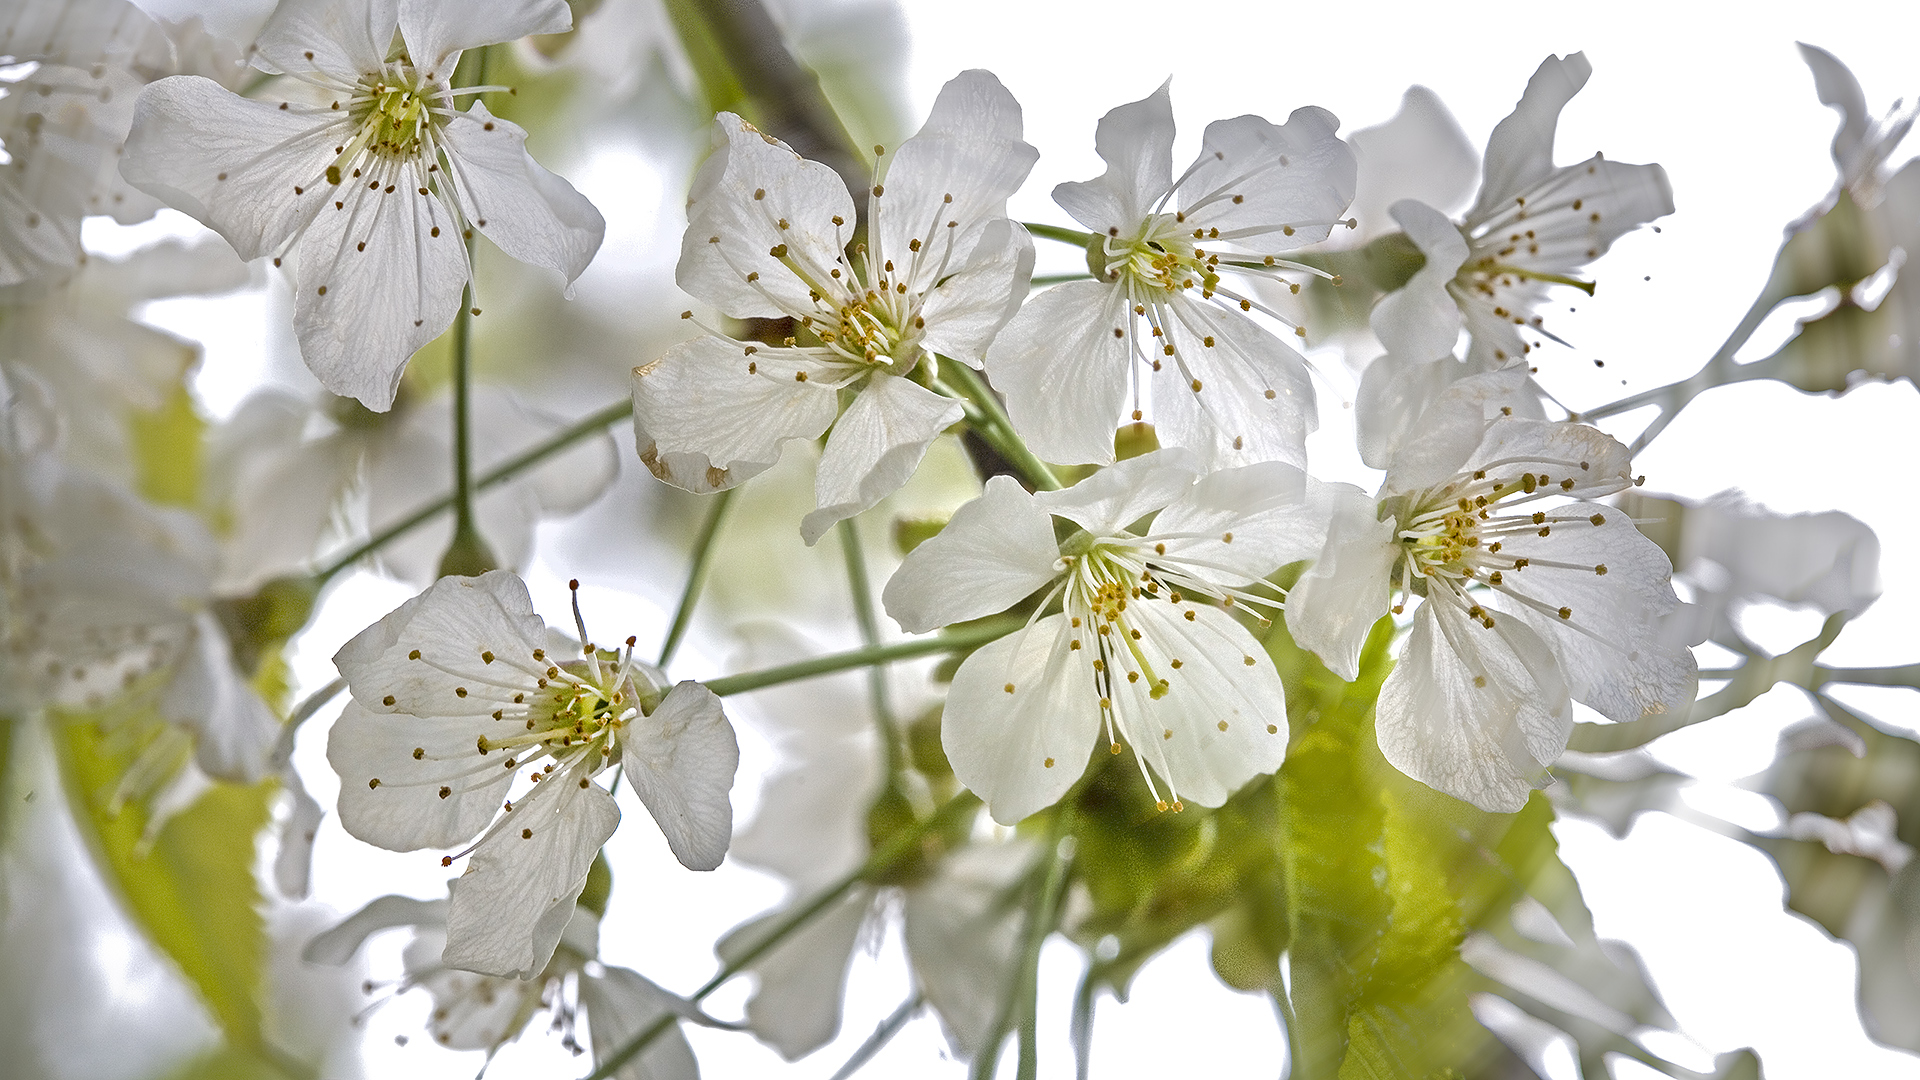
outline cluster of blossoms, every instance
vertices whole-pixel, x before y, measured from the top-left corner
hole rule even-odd
[[[589,635],[574,580],[571,635],[548,627],[523,579],[539,519],[586,508],[617,478],[610,414],[571,426],[469,377],[477,237],[571,285],[595,258],[607,226],[590,201],[526,152],[527,131],[488,110],[493,47],[573,27],[565,0],[280,0],[247,48],[148,18],[123,0],[22,1],[0,23],[0,717],[103,726],[137,749],[111,800],[151,810],[150,834],[210,784],[278,782],[290,794],[275,881],[298,897],[322,813],[291,764],[297,727],[344,692],[325,742],[340,828],[363,843],[462,865],[443,898],[384,897],[309,944],[307,959],[342,965],[378,930],[412,927],[398,991],[428,990],[434,1042],[495,1053],[544,1011],[572,1050],[583,1012],[594,1054],[624,1077],[698,1075],[681,1023],[718,1024],[690,1001],[597,958],[620,787],[630,789],[686,869],[751,864],[792,885],[788,902],[718,943],[727,971],[759,978],[741,1025],[791,1059],[833,1038],[850,957],[866,926],[899,909],[916,987],[962,1057],[997,1054],[1013,973],[1064,920],[1062,823],[1115,757],[1142,819],[1223,805],[1280,770],[1318,716],[1289,715],[1287,661],[1330,683],[1380,681],[1364,728],[1399,773],[1485,813],[1520,812],[1566,759],[1580,707],[1616,727],[1687,714],[1702,640],[1755,656],[1737,616],[1760,597],[1856,615],[1877,596],[1873,535],[1850,518],[1780,519],[1733,499],[1653,510],[1626,444],[1557,405],[1535,380],[1548,300],[1628,233],[1674,210],[1659,165],[1554,160],[1556,123],[1591,71],[1582,55],[1546,58],[1484,148],[1477,196],[1459,220],[1324,108],[1214,121],[1178,175],[1170,86],[1107,112],[1093,134],[1105,173],[1052,191],[1083,232],[1008,216],[1040,153],[1024,140],[1022,107],[993,73],[967,70],[945,85],[916,135],[873,152],[860,183],[735,113],[720,113],[691,187],[676,273],[694,332],[628,366],[636,459],[661,482],[717,501],[659,664]],[[728,491],[817,445],[812,510],[780,522],[811,544],[842,530],[865,648],[705,684],[665,673],[700,587]],[[194,358],[191,346],[133,321],[144,301],[236,289],[251,280],[240,260],[268,262],[291,287],[293,337],[323,392],[258,392],[191,449],[191,491],[164,492],[151,463]],[[1366,306],[1369,362],[1352,393],[1359,459],[1381,475],[1375,492],[1313,474],[1306,446],[1320,419],[1308,323],[1370,232],[1366,255],[1392,279]],[[731,793],[742,754],[721,697],[806,676],[942,653],[923,716],[898,723],[878,671],[867,702],[763,702],[788,760],[737,837]],[[366,558],[421,591],[338,648],[336,684],[288,711],[279,656],[335,575]],[[1823,96],[1844,111],[1836,195],[1910,231],[1920,219],[1920,170],[1879,175],[1913,114],[1874,123],[1838,62],[1808,49]],[[942,441],[964,446],[981,479],[938,520],[919,523],[877,597],[905,640],[876,625],[854,520],[897,496]],[[90,261],[78,241],[88,214],[137,223],[166,205],[225,240]],[[1823,818],[1794,834],[1902,853],[1878,810],[1848,831]],[[1035,236],[1078,244],[1087,270],[1037,284]],[[1916,335],[1881,334],[1869,372],[1909,374]],[[406,368],[451,329],[452,387]],[[1920,302],[1904,275],[1871,319],[1911,319]],[[1762,532],[1796,555],[1748,559],[1732,536]],[[1684,514],[1694,531],[1662,547],[1642,527]]]

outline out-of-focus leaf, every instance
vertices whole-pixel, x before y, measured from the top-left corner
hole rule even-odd
[[[202,469],[202,438],[206,425],[195,411],[191,396],[183,382],[174,386],[162,407],[151,412],[130,414],[129,423],[137,471],[136,488],[143,497],[158,504],[192,508],[199,504]]]
[[[312,1073],[304,1068],[284,1066],[268,1057],[231,1045],[226,1045],[204,1056],[192,1060],[170,1074],[168,1080],[304,1080]]]
[[[1844,289],[1871,276],[1887,264],[1889,254],[1887,237],[1870,212],[1863,210],[1844,189],[1839,193],[1834,206],[1788,237],[1779,252],[1764,295],[1780,299],[1810,295],[1836,285]]]
[[[82,718],[67,718],[59,750],[65,782],[77,824],[95,852],[102,875],[123,900],[132,919],[196,989],[233,1046],[256,1053],[263,1052],[260,999],[266,946],[259,891],[254,876],[255,836],[268,819],[274,784],[270,781],[251,786],[214,785],[187,809],[169,818],[149,844],[143,840],[148,827],[147,811],[134,802],[116,805],[117,786],[141,748],[130,744],[136,722],[121,722],[110,737]]]

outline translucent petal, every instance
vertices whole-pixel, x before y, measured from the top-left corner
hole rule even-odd
[[[1280,338],[1237,311],[1195,300],[1183,291],[1163,305],[1163,329],[1174,354],[1153,357],[1160,365],[1153,378],[1156,429],[1163,444],[1191,448],[1215,468],[1281,460],[1303,468],[1306,463],[1304,440],[1317,426],[1318,412],[1311,378],[1304,359]]]
[[[1357,678],[1360,653],[1374,624],[1388,612],[1392,590],[1390,572],[1402,553],[1395,540],[1396,522],[1378,520],[1378,505],[1373,499],[1350,488],[1337,495],[1324,551],[1287,594],[1285,611],[1288,630],[1299,645],[1315,653],[1333,672],[1349,682]]]
[[[1100,282],[1069,282],[1045,291],[1027,302],[995,339],[986,356],[986,370],[994,386],[1002,392],[1015,430],[1043,460],[1061,463],[1112,463],[1114,432],[1127,397],[1132,359],[1126,341],[1114,335],[1132,322],[1124,291]]]
[[[1424,265],[1399,289],[1385,295],[1369,315],[1371,329],[1391,355],[1414,361],[1429,361],[1452,355],[1463,319],[1458,305],[1447,287],[1469,256],[1468,245],[1457,228],[1437,211],[1424,204],[1408,200],[1393,204],[1391,215],[1426,258]]]
[[[822,366],[798,352],[746,345],[723,338],[705,337],[676,346],[658,361],[635,369],[633,377],[635,437],[641,459],[657,477],[696,494],[732,487],[773,465],[787,439],[819,437],[838,414],[838,395],[830,381],[796,379],[797,374],[817,372]]]
[[[1147,98],[1111,109],[1096,127],[1096,150],[1108,166],[1106,172],[1092,181],[1062,183],[1052,191],[1056,203],[1096,234],[1105,234],[1116,228],[1121,236],[1134,234],[1172,184],[1171,151],[1175,131],[1168,84],[1164,84]]]
[[[477,230],[518,261],[559,271],[570,283],[584,271],[602,242],[606,223],[596,208],[566,181],[540,166],[524,149],[526,132],[511,122],[496,119],[477,101],[468,112],[456,116],[440,131],[456,176],[454,187],[461,211]],[[564,15],[567,9],[562,0],[547,0]]]
[[[1046,512],[1069,519],[1095,535],[1114,535],[1142,517],[1166,506],[1188,492],[1203,472],[1194,454],[1174,447],[1144,454],[1102,469],[1067,489],[1040,493],[1033,498]]]
[[[450,79],[460,51],[473,47],[516,40],[534,34],[561,33],[573,27],[570,6],[563,0],[514,0],[477,5],[456,0],[400,0],[399,25],[413,61],[430,79]]]
[[[638,974],[623,967],[607,966],[599,977],[585,976],[579,980],[579,997],[586,1010],[594,1060],[601,1063],[664,1017],[676,1012],[676,998]],[[618,1080],[697,1080],[699,1074],[694,1054],[678,1024],[670,1027],[639,1054],[611,1075]]]
[[[481,717],[420,717],[377,714],[351,701],[330,730],[327,759],[342,779],[338,807],[342,827],[358,839],[389,850],[402,851],[452,847],[472,839],[493,820],[507,794],[515,770],[500,767],[505,755],[480,756],[475,742],[492,722]]]
[[[274,69],[289,74],[316,73],[349,80],[380,69],[398,24],[396,0],[280,0],[255,40],[258,53]]]
[[[895,491],[911,477],[932,441],[964,416],[962,404],[901,377],[876,372],[838,420],[829,436],[816,473],[817,510],[804,517],[800,534],[810,545],[837,522],[864,511]]]
[[[496,570],[477,577],[445,577],[354,637],[333,658],[360,706],[377,713],[402,713],[417,717],[483,717],[511,701],[515,694],[534,690],[533,682],[549,661],[533,657],[547,645],[545,624],[534,612],[525,584],[512,572]],[[483,730],[476,728],[466,741],[470,744]]]
[[[1009,476],[994,476],[987,481],[983,495],[959,508],[941,531],[911,551],[885,586],[882,599],[887,612],[909,633],[924,633],[949,625],[1002,611],[1052,581],[1059,554],[1049,514]]]
[[[625,773],[665,836],[677,859],[691,870],[712,870],[724,859],[733,828],[730,793],[739,759],[738,744],[718,698],[702,684],[686,681],[675,685],[651,713],[634,719],[621,738],[621,757]]]
[[[1355,193],[1356,165],[1353,151],[1335,135],[1340,121],[1325,109],[1309,106],[1295,110],[1283,126],[1252,115],[1216,121],[1208,126],[1199,158],[1179,184],[1176,197],[1189,225],[1234,233],[1235,239],[1268,251],[1286,250],[1325,240],[1348,207]]]
[[[956,672],[942,716],[941,741],[957,778],[986,802],[995,821],[1009,826],[1056,802],[1084,772],[1100,726],[1098,695],[1084,650],[1072,651],[1066,615],[1051,615],[1025,629],[989,643],[970,655]]]

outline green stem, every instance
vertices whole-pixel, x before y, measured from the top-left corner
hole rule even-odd
[[[462,304],[452,328],[453,382],[452,388],[454,532],[438,568],[441,575],[476,576],[496,567],[497,563],[475,524],[472,508],[473,490],[471,463],[471,328],[473,289],[470,281],[463,292]],[[472,241],[468,240],[468,260],[471,265]]]
[[[847,570],[852,604],[863,647],[871,649],[881,645],[879,627],[874,612],[872,591],[855,520],[847,517],[838,523],[839,536]],[[869,692],[881,741],[886,751],[890,777],[904,764],[904,753],[899,743],[897,722],[891,706],[885,666],[875,665],[868,669]]]
[[[880,1023],[869,1037],[832,1076],[829,1080],[847,1080],[862,1068],[897,1035],[925,1001],[924,992],[917,989],[896,1010]]]
[[[1276,976],[1269,988],[1270,993],[1280,1017],[1288,1044],[1288,1069],[1282,1080],[1302,1080],[1303,1075],[1302,1060],[1302,1047],[1299,1039],[1298,1024],[1289,995],[1281,980]]]
[[[1092,274],[1083,272],[1034,275],[1030,280],[1031,287],[1037,287],[1063,283],[1071,281],[1092,280]]]
[[[719,528],[737,488],[729,488],[720,492],[713,500],[692,547],[693,559],[684,589],[659,655],[657,666],[665,668],[679,647],[689,627],[694,608],[708,574]]]
[[[726,963],[714,976],[687,998],[697,1004],[841,899],[849,890],[867,878],[881,874],[918,845],[931,832],[944,827],[979,806],[979,799],[965,790],[941,806],[934,814],[902,833],[882,849],[871,854],[860,867],[835,882],[802,907],[789,914],[756,943]],[[680,1019],[670,1012],[602,1061],[585,1080],[606,1080]]]
[[[1023,224],[1029,233],[1035,236],[1073,245],[1084,249],[1094,238],[1090,233],[1044,224],[1027,222]]]
[[[1866,685],[1895,686],[1920,689],[1920,663],[1899,666],[1864,668],[1834,668],[1815,666],[1811,689],[1817,689],[1831,683],[1845,683]]]
[[[1037,490],[1058,490],[1063,486],[1048,464],[1035,456],[1013,429],[1012,422],[992,390],[977,372],[963,364],[951,361],[942,365],[943,374],[948,374],[966,402],[972,403],[985,420],[975,428],[989,445],[1019,469],[1030,486]]]
[[[1017,1080],[1037,1080],[1038,1065],[1037,1008],[1038,1000],[1038,968],[1043,944],[1057,926],[1062,898],[1066,888],[1072,855],[1061,851],[1072,811],[1071,806],[1063,806],[1055,817],[1047,876],[1041,891],[1039,907],[1033,924],[1028,929],[1021,969],[1021,1002]]]
[[[987,1036],[975,1054],[970,1073],[971,1080],[990,1080],[997,1071],[1001,1044],[1018,1018],[1020,1037],[1017,1069],[1020,1080],[1030,1080],[1037,1065],[1037,1030],[1033,1026],[1037,993],[1034,986],[1040,948],[1050,931],[1057,909],[1058,893],[1064,889],[1066,857],[1059,850],[1072,803],[1072,792],[1062,799],[1049,827],[1043,865],[1038,862],[1026,875],[1029,882],[1038,875],[1042,880],[1035,884],[1026,923],[1022,929],[1018,959],[1006,985],[1004,1001]]]
[[[474,491],[483,491],[506,481],[586,438],[631,415],[632,402],[628,399],[603,408],[475,478]],[[315,572],[312,577],[316,585],[322,584],[397,538],[432,519],[453,505],[455,497],[450,493],[419,508],[405,517],[387,526],[362,543]]]
[[[1003,616],[977,622],[960,629],[951,629],[943,633],[883,646],[868,647],[706,681],[707,688],[720,697],[851,669],[939,653],[974,648],[1020,628],[1025,621],[1017,616]]]

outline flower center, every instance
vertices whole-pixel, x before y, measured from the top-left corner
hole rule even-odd
[[[1136,237],[1130,240],[1107,237],[1097,253],[1090,251],[1090,262],[1098,261],[1099,265],[1090,267],[1097,278],[1112,280],[1124,279],[1135,288],[1171,293],[1199,286],[1209,298],[1219,285],[1219,255],[1197,247],[1193,241],[1204,238],[1205,230],[1191,230],[1202,235],[1190,236],[1184,228],[1184,217],[1179,214],[1158,214],[1146,220]]]
[[[389,65],[378,75],[363,78],[355,89],[350,116],[358,127],[363,148],[376,155],[391,158],[412,158],[420,154],[426,144],[435,121],[431,104],[445,95],[421,77],[410,64],[403,60]]]

